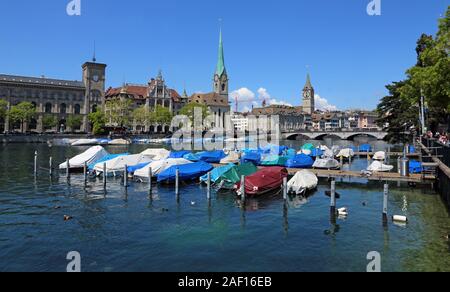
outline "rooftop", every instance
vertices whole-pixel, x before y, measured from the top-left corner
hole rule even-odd
[[[54,79],[42,77],[33,77],[19,76],[0,74],[0,83],[20,83],[32,85],[37,85],[65,87],[70,87],[85,88],[84,82],[79,81],[70,81],[66,80]]]

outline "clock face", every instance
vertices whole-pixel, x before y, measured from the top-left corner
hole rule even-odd
[[[100,79],[99,75],[98,74],[94,74],[92,78],[92,79],[94,82],[98,82]]]
[[[310,91],[305,91],[304,93],[304,97],[308,99],[312,98],[311,97],[311,95]]]

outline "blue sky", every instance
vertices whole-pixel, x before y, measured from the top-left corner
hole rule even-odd
[[[317,94],[340,109],[353,108],[375,108],[379,100],[386,92],[384,85],[403,78],[405,70],[415,63],[415,43],[421,33],[434,34],[437,30],[437,19],[444,14],[449,0],[382,0],[382,15],[374,17],[367,16],[366,7],[371,0],[280,0],[276,1],[256,0],[158,0],[130,0],[126,1],[82,0],[82,16],[69,17],[65,12],[69,0],[0,0],[1,16],[0,21],[0,72],[9,74],[52,77],[72,80],[81,78],[81,64],[92,57],[93,43],[96,42],[98,62],[108,63],[107,86],[120,86],[124,81],[132,83],[145,83],[162,69],[169,86],[182,92],[185,84],[189,93],[211,91],[213,74],[217,58],[219,18],[223,19],[223,28],[226,64],[230,79],[230,91],[241,90],[245,97],[252,93],[258,98],[258,91],[271,99],[299,106],[308,65]],[[241,103],[241,107],[252,105]]]

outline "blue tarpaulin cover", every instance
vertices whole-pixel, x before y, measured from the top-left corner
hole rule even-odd
[[[367,144],[362,144],[364,145],[359,146],[359,151],[362,152],[371,152],[372,150],[372,149],[371,145]]]
[[[226,155],[223,151],[219,150],[221,151],[215,151],[201,152],[194,154],[191,153],[183,156],[186,159],[194,162],[201,161],[209,163],[220,163],[221,160],[226,157]]]
[[[173,151],[171,152],[170,153],[170,154],[168,158],[179,159],[177,158],[182,158],[186,155],[190,154],[192,152],[188,151]]]
[[[179,169],[179,177],[180,181],[188,181],[196,179],[211,171],[214,167],[208,163],[202,161],[189,164],[174,166],[171,167],[159,174],[157,177],[158,182],[174,182],[176,177],[176,170]]]
[[[248,152],[244,154],[241,159],[241,164],[250,163],[248,162],[252,163],[257,166],[261,163],[261,154],[253,152]]]
[[[423,168],[422,163],[419,162],[414,160],[411,160],[409,163],[410,173],[413,174],[419,173],[423,172]]]
[[[94,162],[94,163],[88,165],[88,169],[91,171],[93,170],[96,164],[109,161],[110,160],[114,159],[121,156],[126,156],[130,154],[128,153],[123,153],[121,154],[110,154],[99,160]]]
[[[133,173],[138,170],[145,167],[149,164],[151,163],[149,162],[145,162],[147,163],[142,163],[132,166],[128,166],[127,169],[128,173]]]
[[[314,162],[314,160],[309,156],[304,154],[300,154],[298,155],[297,155],[293,158],[289,159],[286,164],[286,167],[291,168],[310,168],[313,166]]]

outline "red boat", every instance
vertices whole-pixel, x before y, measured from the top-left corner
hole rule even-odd
[[[280,167],[268,167],[264,168],[252,175],[245,177],[245,191],[246,195],[255,196],[261,195],[280,189],[283,183],[283,179],[288,177],[288,172],[286,168]],[[234,186],[238,194],[241,195],[241,184],[240,182]]]

